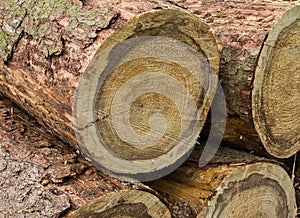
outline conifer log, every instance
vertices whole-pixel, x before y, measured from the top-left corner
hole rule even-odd
[[[300,41],[299,36],[300,9],[299,2],[275,1],[268,2],[248,1],[178,1],[174,0],[173,3],[203,18],[211,27],[216,37],[221,55],[221,62],[219,76],[226,97],[227,109],[227,120],[225,133],[223,139],[224,144],[253,151],[260,154],[268,153],[278,158],[286,158],[296,153],[300,148],[300,124],[299,119],[300,115],[299,72],[300,63],[298,57],[300,52],[299,45]]]
[[[119,178],[129,179],[150,180],[164,175],[177,168],[189,155],[204,124],[216,87],[219,62],[219,54],[214,37],[208,26],[194,15],[180,10],[171,9],[148,12],[133,18],[126,24],[123,14],[132,10],[126,5],[120,5],[120,16],[113,10],[118,9],[119,3],[106,1],[95,1],[75,2],[70,0],[56,1],[30,1],[19,4],[19,0],[9,0],[1,6],[1,59],[0,90],[62,139],[75,146],[79,144],[82,151],[98,168]],[[141,9],[135,13],[166,7],[164,3],[143,2],[135,2]]]
[[[226,217],[286,217],[291,218],[296,216],[296,198],[292,180],[284,169],[276,162],[240,151],[229,149],[231,148],[221,147],[211,162],[202,168],[198,168],[198,158],[202,151],[196,150],[192,155],[190,159],[175,171],[169,175],[160,179],[148,183],[149,186],[155,189],[170,202],[170,208],[174,217],[205,217],[209,218]]]

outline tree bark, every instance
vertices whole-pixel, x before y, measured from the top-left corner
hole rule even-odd
[[[0,96],[0,182],[0,212],[2,216],[7,217],[63,217],[69,217],[78,209],[82,211],[86,204],[100,197],[102,202],[106,205],[111,203],[112,208],[106,212],[102,211],[103,217],[122,207],[128,211],[139,210],[144,212],[145,217],[171,217],[168,209],[155,195],[156,193],[148,187],[139,183],[123,183],[104,174],[98,171],[80,155],[53,137],[46,134],[42,128],[25,114]],[[119,206],[116,205],[119,199]]]
[[[296,214],[296,205],[295,192],[292,180],[283,168],[276,162],[240,151],[230,149],[223,146],[218,152],[210,163],[200,169],[198,166],[198,159],[203,150],[197,148],[189,160],[171,174],[161,179],[149,182],[148,185],[156,190],[164,196],[170,203],[171,212],[176,217],[262,217],[294,217]]]
[[[119,178],[149,180],[160,177],[177,168],[190,153],[203,126],[216,88],[219,56],[215,40],[207,25],[193,15],[180,10],[159,10],[143,14],[132,19],[127,24],[120,26],[125,20],[122,14],[132,10],[125,4],[91,1],[75,3],[67,0],[46,4],[42,1],[33,1],[19,5],[14,0],[6,2],[2,7],[3,15],[2,21],[3,43],[0,81],[1,91],[20,105],[61,138],[73,145],[79,143],[83,152],[96,166],[106,172]],[[136,2],[140,9],[132,14],[160,7],[166,7],[164,3]],[[120,6],[121,17],[113,10]],[[103,40],[114,31],[110,38]],[[17,25],[12,21],[18,21]],[[81,79],[78,85],[80,75]]]
[[[299,52],[299,34],[295,34],[299,29],[299,6],[288,11],[299,2],[293,2],[276,1],[268,2],[238,1],[205,1],[200,3],[191,1],[178,1],[174,0],[173,3],[196,14],[207,22],[212,28],[217,40],[221,54],[221,62],[219,76],[226,98],[227,108],[227,122],[223,142],[227,145],[255,151],[260,154],[265,153],[264,149],[274,157],[287,158],[294,154],[300,149],[299,138],[299,119],[300,115],[299,104],[299,61],[296,57]]]

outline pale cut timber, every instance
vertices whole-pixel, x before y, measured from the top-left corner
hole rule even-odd
[[[211,27],[217,40],[221,55],[221,62],[219,76],[226,98],[227,108],[227,120],[223,143],[236,148],[254,151],[258,154],[263,155],[267,153],[279,158],[288,158],[300,149],[299,139],[300,135],[299,122],[300,113],[299,96],[299,59],[298,61],[299,47],[299,16],[299,1],[251,1],[247,0],[241,1],[178,1],[174,0],[173,3],[192,12],[205,20]],[[271,40],[277,40],[280,44],[280,36],[285,42],[283,49],[278,47],[270,48],[277,43]],[[275,56],[282,55],[285,56],[278,61],[272,57],[275,51]],[[281,72],[277,69],[280,63]]]
[[[167,218],[171,218],[170,212],[164,204],[155,196],[149,193],[144,191],[134,190],[128,190],[126,191],[114,192],[93,200],[84,205],[72,214],[69,218],[77,218],[88,217],[92,218],[95,217],[108,218],[115,217],[150,218],[160,218],[158,217]]]
[[[238,217],[267,217],[282,218],[280,217],[293,218],[296,214],[296,198],[292,180],[284,169],[276,162],[247,153],[222,147],[219,150],[216,155],[210,163],[200,169],[198,166],[198,158],[202,151],[196,150],[192,155],[190,159],[175,171],[166,177],[146,183],[151,187],[155,189],[170,202],[170,209],[174,217],[197,217],[201,218]]]
[[[286,158],[294,154],[300,150],[300,57],[300,6],[296,6],[285,13],[270,32],[261,52],[255,74],[255,78],[253,86],[252,100],[253,116],[255,127],[268,153],[276,157]]]
[[[114,1],[87,1],[83,3],[64,0],[59,3],[40,1],[33,1],[17,4],[18,0],[9,0],[0,7],[2,36],[1,52],[2,58],[0,80],[1,92],[10,98],[60,138],[76,147],[78,143],[74,130],[73,122],[82,143],[81,147],[83,151],[99,168],[114,172],[119,177],[131,175],[142,176],[150,174],[149,180],[166,174],[165,168],[172,165],[170,169],[175,169],[189,154],[204,123],[215,89],[219,62],[219,55],[214,37],[208,26],[194,15],[178,10],[158,10],[140,15],[123,26],[127,18],[124,14],[130,10],[132,16],[156,8],[168,8],[163,2],[155,3],[140,1],[133,3],[140,6],[138,11],[124,5],[119,5]],[[126,93],[121,91],[127,88],[132,83],[133,90]],[[96,77],[101,73],[101,67],[106,68],[100,78]],[[71,111],[76,99],[76,111]],[[118,16],[114,10],[119,10],[122,16]],[[100,64],[105,55],[109,58]],[[78,84],[80,76],[85,79]],[[124,129],[124,123],[128,125],[128,129]],[[101,45],[101,50],[94,56]],[[112,36],[104,42],[108,35]],[[91,81],[86,79],[91,75]],[[74,94],[78,88],[78,95]],[[95,73],[91,73],[95,67]]]

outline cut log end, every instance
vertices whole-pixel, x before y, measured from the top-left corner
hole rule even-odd
[[[206,217],[294,217],[296,208],[295,207],[295,195],[292,182],[286,172],[280,167],[274,164],[266,163],[255,163],[237,168],[237,170],[228,175],[222,182],[222,184],[217,188],[217,193],[208,204],[213,206],[204,211]]]
[[[99,198],[92,201],[83,206],[74,213],[70,218],[93,217],[109,218],[114,217],[132,217],[153,218],[160,217],[169,218],[171,217],[170,212],[164,204],[155,196],[147,192],[135,190],[125,191],[115,192],[111,193]]]
[[[300,6],[297,6],[286,12],[275,26],[268,36],[260,56],[254,82],[253,97],[252,105],[254,113],[254,121],[256,129],[267,151],[273,156],[281,158],[286,158],[296,153],[300,148],[300,134],[299,136],[300,126],[300,71]]]
[[[161,171],[157,175],[146,180],[165,175],[168,171],[162,172],[166,168],[173,170],[182,163],[194,146],[206,118],[210,104],[216,89],[219,58],[217,46],[213,35],[208,26],[195,16],[180,10],[167,9],[144,13],[132,19],[121,27],[104,42],[87,68],[79,84],[75,109],[76,125],[79,137],[89,158],[93,160],[100,169],[104,168],[114,176],[118,174],[137,175]]]

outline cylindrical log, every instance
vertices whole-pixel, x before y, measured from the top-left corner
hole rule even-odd
[[[175,171],[166,177],[147,183],[164,196],[170,203],[171,212],[176,217],[205,217],[209,218],[228,217],[295,217],[296,213],[296,205],[295,192],[292,180],[283,168],[278,163],[243,152],[222,147],[210,163],[199,169],[197,158],[195,158],[200,156],[195,152],[190,159]]]
[[[66,0],[48,3],[44,1],[32,1],[19,4],[12,0],[1,5],[3,41],[1,50],[3,59],[0,78],[1,91],[12,99],[65,140],[74,145],[78,142],[86,156],[99,168],[120,178],[132,178],[142,180],[150,180],[164,175],[177,168],[191,152],[206,118],[216,87],[219,62],[219,55],[216,42],[208,26],[194,15],[176,9],[158,10],[139,15],[123,25],[124,17],[116,17],[116,13],[104,7],[105,1],[99,6],[95,1],[80,2],[76,3]],[[142,12],[153,8],[164,7],[164,3],[155,3],[145,2],[141,7]],[[131,9],[123,5],[121,13]],[[114,33],[103,42],[108,33]],[[111,3],[111,7],[116,8],[118,4]],[[116,18],[115,25],[109,25]],[[97,34],[100,29],[109,28]],[[77,135],[73,134],[73,127]]]
[[[133,184],[129,183],[122,183],[103,174],[64,144],[52,137],[44,133],[42,128],[32,120],[0,96],[0,203],[0,211],[1,217],[33,217],[40,218],[69,217],[76,210],[82,211],[85,207],[86,203],[94,200],[100,197],[102,204],[106,206],[99,211],[98,217],[114,217],[123,211],[128,216],[132,217],[133,212],[140,217],[171,217],[168,208],[153,194],[157,194],[145,185],[138,183]]]
[[[169,218],[171,217],[170,213],[164,204],[161,203],[158,198],[154,197],[152,194],[142,191],[134,190],[129,191],[125,191],[115,192],[96,199],[86,204],[79,209],[73,214],[72,214],[71,218],[94,217],[108,218],[115,217],[125,217],[148,218],[152,217],[154,218],[158,217]]]
[[[268,153],[279,158],[288,158],[300,149],[299,119],[300,115],[299,72],[300,63],[297,58],[300,51],[299,46],[299,29],[300,7],[296,6],[292,10],[287,11],[300,2],[291,2],[275,1],[269,2],[247,1],[179,1],[173,0],[177,5],[186,9],[204,19],[212,28],[217,40],[221,54],[221,62],[219,76],[226,97],[227,109],[227,122],[223,142],[228,145],[255,151],[262,154],[263,145]]]

